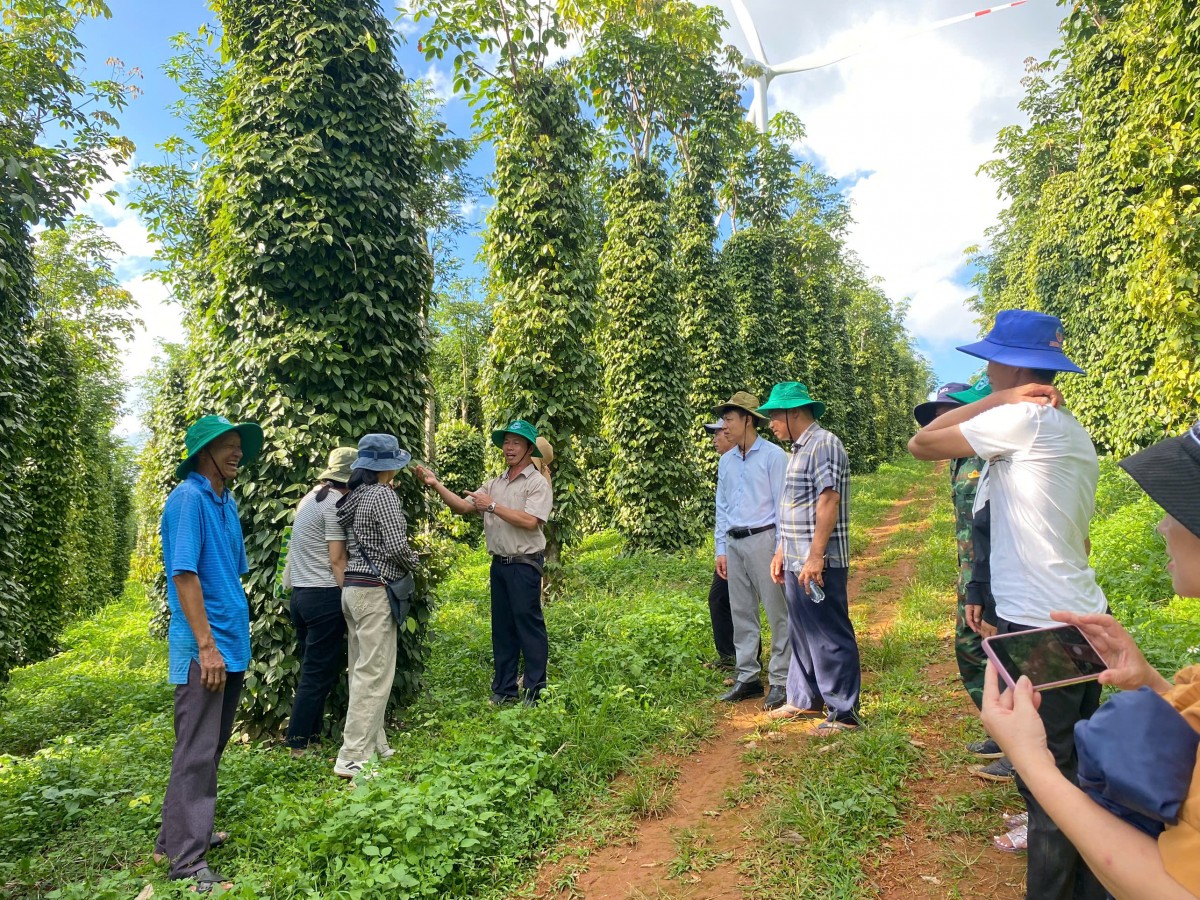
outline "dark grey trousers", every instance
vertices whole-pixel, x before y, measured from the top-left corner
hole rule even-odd
[[[189,877],[207,864],[206,858],[214,826],[218,765],[231,733],[241,694],[244,672],[228,673],[225,688],[220,692],[210,691],[201,684],[199,663],[192,661],[186,685],[176,685],[174,699],[174,723],[176,740],[173,752],[170,777],[163,805],[161,826],[155,845],[155,852],[163,854],[170,860],[170,877],[176,879]]]

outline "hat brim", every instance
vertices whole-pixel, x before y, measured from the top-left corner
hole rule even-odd
[[[757,412],[761,414],[777,411],[784,411],[809,407],[811,413],[815,419],[820,419],[824,414],[826,410],[826,406],[823,402],[813,400],[805,403],[785,404],[765,404],[758,408]],[[769,418],[769,416],[764,416],[764,418]]]
[[[716,434],[724,429],[724,425],[704,424],[703,427],[704,431],[710,435]]]
[[[990,395],[991,391],[980,392],[973,388],[969,388],[966,390],[947,395],[948,399],[955,401],[960,405],[968,405],[971,403],[976,402]]]
[[[913,412],[915,419],[920,426],[924,427],[931,423],[943,411],[965,405],[960,401],[948,401],[944,400],[930,401],[917,405]]]
[[[1155,502],[1196,536],[1200,538],[1200,442],[1190,434],[1161,441],[1120,461],[1119,464]]]
[[[355,460],[351,465],[351,471],[365,469],[378,472],[389,471],[397,471],[406,467],[411,460],[411,455],[407,450],[398,449],[399,457],[392,459],[376,459],[361,457]]]
[[[521,437],[530,443],[533,449],[532,449],[531,457],[542,458],[543,454],[537,446],[535,441],[530,441],[527,435],[522,434],[519,432],[506,429],[498,429],[493,431],[491,437],[493,445],[498,448],[501,448],[506,435],[511,434]]]
[[[727,412],[733,410],[741,411],[750,415],[760,421],[764,422],[768,421],[767,417],[761,414],[757,409],[753,409],[735,404],[726,403],[712,407],[711,410],[715,416],[722,417]]]
[[[1015,367],[1081,374],[1085,374],[1084,370],[1071,361],[1060,351],[1050,349],[1009,347],[995,343],[986,339],[974,343],[960,346],[955,349],[974,357]]]
[[[200,452],[218,438],[230,431],[237,431],[241,438],[242,457],[239,463],[239,468],[255,461],[260,454],[264,443],[264,434],[261,427],[255,423],[247,422],[225,427],[217,431],[180,463],[175,470],[176,477],[181,479],[194,470],[199,458]]]

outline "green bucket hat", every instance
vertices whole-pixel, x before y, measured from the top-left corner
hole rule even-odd
[[[992,391],[989,378],[985,369],[979,372],[970,382],[967,389],[947,395],[950,399],[959,401],[964,404],[969,404],[982,399],[990,395]]]
[[[758,408],[759,414],[767,414],[773,411],[789,410],[804,407],[811,407],[810,411],[815,418],[819,419],[826,412],[826,406],[823,402],[812,399],[806,386],[798,382],[785,382],[774,385],[767,402]]]
[[[767,417],[760,414],[757,410],[759,406],[758,398],[746,391],[737,391],[725,402],[712,407],[713,413],[719,417],[724,415],[729,409],[736,409],[748,413],[755,418],[761,421],[767,421]]]
[[[533,447],[531,456],[541,458],[543,454],[537,446],[538,435],[534,426],[524,419],[518,419],[512,421],[507,427],[492,431],[492,443],[497,447],[501,447],[506,434],[515,434],[528,440]]]
[[[182,479],[195,468],[200,450],[222,435],[230,431],[237,431],[241,437],[243,455],[239,465],[244,465],[254,461],[260,453],[264,442],[263,432],[260,426],[251,422],[235,424],[224,416],[208,415],[200,418],[186,431],[185,442],[187,454],[184,460],[180,462],[175,471],[176,477]]]

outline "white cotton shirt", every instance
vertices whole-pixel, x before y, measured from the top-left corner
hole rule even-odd
[[[960,425],[961,431],[977,455],[988,462],[975,503],[976,510],[991,501],[991,586],[999,618],[1022,625],[1044,627],[1057,624],[1049,617],[1050,610],[1067,610],[1082,613],[1103,613],[1108,604],[1090,566],[1086,547],[1099,473],[1097,456],[1089,435],[1068,411],[1021,401],[992,408]]]

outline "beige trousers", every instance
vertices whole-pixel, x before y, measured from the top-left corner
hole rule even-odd
[[[395,676],[397,653],[397,632],[385,587],[343,587],[342,606],[348,629],[349,702],[343,736],[343,743],[337,759],[343,763],[364,762],[374,754],[386,754],[388,747],[384,726],[385,712]]]

